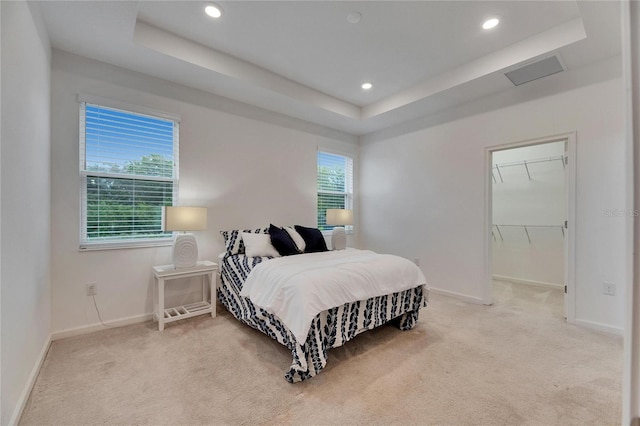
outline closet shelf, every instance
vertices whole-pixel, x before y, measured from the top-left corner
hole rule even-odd
[[[557,161],[561,161],[564,170],[565,166],[564,155],[559,155],[561,156],[556,156],[540,158],[533,159],[514,162],[496,163],[492,168],[492,176],[494,183],[497,183],[497,180],[493,172],[493,169],[497,171],[501,183],[505,182],[504,181],[500,169],[501,168],[517,166],[524,166],[529,180],[532,180],[530,172],[528,165],[538,163]]]
[[[526,235],[529,243],[532,244],[531,238],[529,233],[529,229],[534,228],[559,229],[561,230],[563,238],[565,237],[565,229],[563,225],[535,225],[513,224],[494,224],[493,227],[495,227],[502,242],[504,239],[502,233],[500,229],[502,227],[519,227],[523,228]],[[492,236],[495,241],[496,239],[495,234],[492,229]]]

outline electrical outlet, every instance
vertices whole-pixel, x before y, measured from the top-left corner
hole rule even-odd
[[[97,294],[97,284],[95,283],[90,283],[86,285],[86,295],[89,296],[93,296]]]
[[[607,282],[603,283],[603,294],[608,295],[614,296],[616,288],[614,283],[610,283]]]

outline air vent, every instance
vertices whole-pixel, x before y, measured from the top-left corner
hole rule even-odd
[[[517,86],[563,71],[565,71],[557,56],[554,55],[526,65],[520,68],[505,73],[512,83]]]

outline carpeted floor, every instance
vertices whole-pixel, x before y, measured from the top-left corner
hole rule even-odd
[[[418,327],[405,333],[389,325],[363,334],[345,346],[331,351],[327,368],[315,378],[298,384],[288,384],[282,376],[292,360],[289,351],[270,338],[239,323],[220,305],[218,318],[198,317],[168,325],[164,332],[158,332],[156,324],[150,322],[53,342],[21,420],[21,425],[154,424],[397,424],[460,425],[619,425],[621,412],[622,339],[563,323],[562,318],[562,296],[559,291],[495,283],[495,306],[479,306],[431,293],[429,307],[422,311]]]

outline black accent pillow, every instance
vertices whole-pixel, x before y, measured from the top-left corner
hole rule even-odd
[[[269,233],[271,240],[272,244],[280,254],[281,256],[285,256],[299,254],[299,252],[295,243],[291,237],[288,232],[283,229],[278,227],[271,224],[269,228]]]
[[[320,230],[316,228],[311,228],[295,225],[295,229],[301,236],[305,242],[305,253],[318,252],[323,252],[328,251],[325,240]]]

